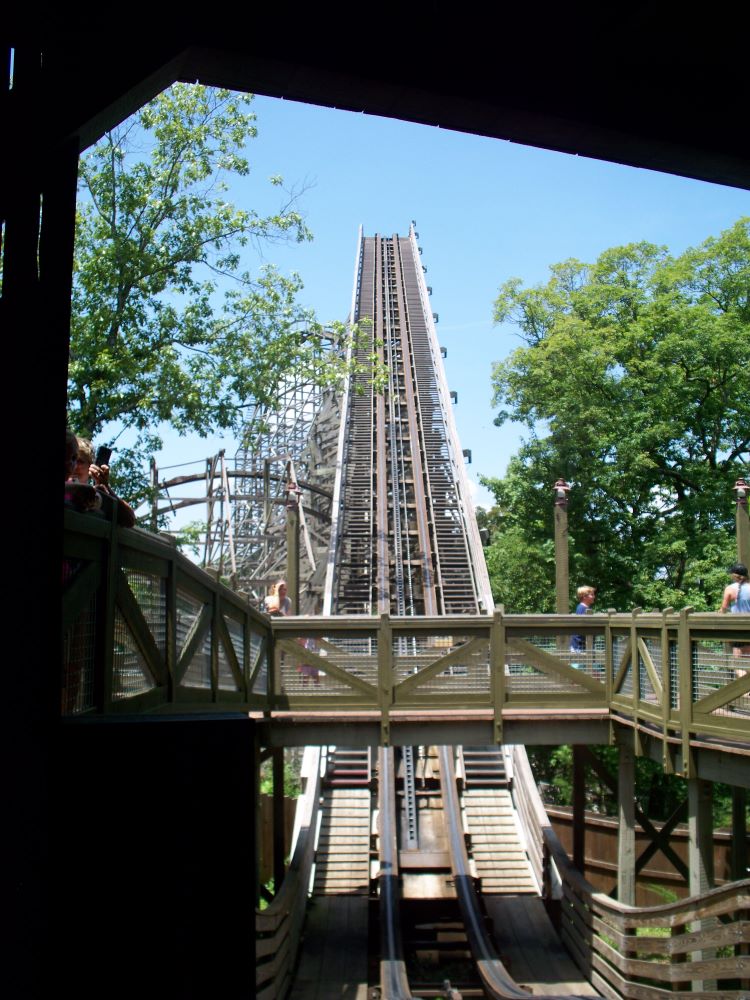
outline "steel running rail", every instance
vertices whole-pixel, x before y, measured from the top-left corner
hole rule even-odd
[[[528,992],[521,989],[510,975],[498,955],[485,926],[469,865],[457,790],[455,769],[452,748],[443,745],[439,749],[442,798],[448,835],[452,869],[461,914],[473,958],[487,996],[495,1000],[528,1000]],[[536,994],[537,1000],[562,1000],[561,994]],[[565,995],[569,1000],[576,995]]]
[[[408,981],[403,953],[400,916],[400,898],[396,808],[394,752],[392,748],[379,748],[379,783],[380,869],[378,878],[379,886],[381,942],[380,976],[381,1000],[413,1000]]]

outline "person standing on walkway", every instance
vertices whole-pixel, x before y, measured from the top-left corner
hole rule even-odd
[[[733,582],[725,588],[722,603],[718,611],[724,613],[731,613],[750,614],[750,581],[748,577],[748,567],[738,562],[729,568],[728,572]],[[734,642],[733,647],[733,656],[738,657],[750,657],[750,642]]]
[[[264,607],[267,614],[275,616],[287,616],[291,614],[292,610],[292,603],[287,594],[287,586],[286,581],[282,579],[273,584],[269,596],[265,598]]]
[[[585,615],[595,602],[596,596],[596,588],[586,585],[577,588],[577,596],[578,602],[575,613],[579,615]],[[571,635],[570,646],[570,652],[584,652],[586,647],[584,635],[578,634]]]

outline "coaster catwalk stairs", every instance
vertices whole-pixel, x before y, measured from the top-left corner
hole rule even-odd
[[[462,748],[461,755],[464,776],[462,804],[466,827],[470,840],[470,853],[484,894],[538,895],[539,891],[527,857],[514,809],[509,778],[506,769],[502,750],[497,747]]]
[[[323,783],[321,817],[316,854],[314,885],[314,895],[367,895],[369,890],[371,809],[370,750],[355,750],[333,747],[329,752],[326,773]]]

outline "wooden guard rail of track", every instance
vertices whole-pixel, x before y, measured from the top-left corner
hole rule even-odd
[[[281,888],[267,908],[256,913],[257,940],[256,945],[256,995],[259,1000],[272,1000],[286,996],[292,982],[307,905],[307,893],[314,855],[315,835],[321,795],[320,766],[320,748],[307,748],[313,758],[308,768],[307,788],[298,801],[296,821],[297,837],[292,858]]]
[[[103,519],[66,510],[64,560],[62,714],[179,711],[367,711],[379,713],[384,744],[388,742],[390,713],[396,709],[429,710],[483,709],[492,714],[496,742],[503,740],[503,715],[506,710],[599,709],[637,728],[646,728],[664,742],[665,757],[676,747],[681,749],[686,774],[691,761],[690,744],[699,738],[750,748],[750,658],[733,656],[732,642],[750,641],[750,616],[673,612],[587,615],[509,615],[414,618],[355,616],[270,619],[178,552],[167,539],[140,530],[120,528]],[[570,636],[584,636],[584,650],[570,651]]]
[[[625,906],[593,888],[572,864],[550,824],[538,794],[524,747],[513,747],[514,795],[527,837],[529,854],[535,869],[541,865],[545,899],[560,898],[561,908],[561,937],[581,970],[601,995],[617,1000],[659,1000],[668,997],[700,997],[713,1000],[746,1000],[750,995],[750,880],[744,880],[677,902],[648,908]]]

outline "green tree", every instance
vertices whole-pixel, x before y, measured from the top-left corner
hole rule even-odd
[[[118,454],[115,468],[128,474],[132,496],[143,457],[161,445],[154,429],[164,420],[183,433],[238,429],[249,401],[271,402],[282,379],[291,371],[326,385],[342,375],[340,356],[322,349],[324,332],[297,300],[302,281],[265,265],[252,274],[244,262],[244,250],[283,240],[304,241],[312,238],[290,194],[276,214],[265,216],[226,201],[227,179],[250,173],[243,147],[256,133],[250,97],[198,86],[177,84],[160,95],[120,127],[109,133],[82,158],[80,166],[69,376],[70,422],[76,432],[92,438],[111,420],[138,434],[136,446]],[[283,193],[281,177],[270,180]]]
[[[715,609],[734,550],[732,486],[738,475],[746,475],[750,452],[750,220],[744,218],[722,234],[674,258],[663,248],[642,242],[608,250],[591,266],[572,259],[552,267],[548,283],[526,290],[516,278],[503,285],[495,305],[495,320],[513,322],[526,342],[492,370],[498,425],[509,419],[525,421],[531,433],[501,480],[488,480],[505,526],[488,549],[488,562],[504,568],[508,610],[527,610],[525,545],[537,571],[537,562],[552,535],[551,483],[561,475],[574,485],[570,495],[571,579],[599,586],[599,607],[691,605]],[[549,572],[538,575],[540,586],[548,586]]]
[[[646,757],[635,757],[635,797],[643,813],[653,820],[664,822],[687,797],[687,785],[682,776],[664,773],[660,764]],[[527,747],[530,762],[545,802],[550,805],[573,806],[573,748],[564,744],[558,747],[545,746]],[[585,763],[585,809],[609,816],[617,816],[617,799],[610,787],[610,783],[616,787],[618,768],[618,750],[614,747],[597,746],[590,749],[610,775],[611,783],[604,782],[589,764]],[[731,825],[732,795],[730,786],[717,782],[712,785],[712,804],[714,824],[717,828]]]

